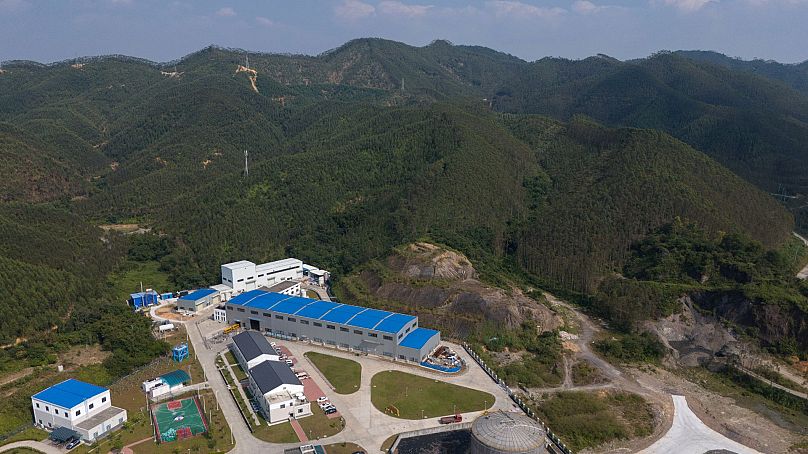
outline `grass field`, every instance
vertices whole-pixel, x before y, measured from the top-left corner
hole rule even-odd
[[[109,276],[108,283],[114,288],[116,296],[124,300],[129,299],[129,294],[140,291],[140,285],[142,281],[143,288],[152,288],[159,292],[164,292],[172,290],[167,274],[159,270],[159,263],[154,261],[144,262],[127,261],[119,270]]]
[[[641,396],[623,392],[597,393],[579,392],[561,392],[553,395],[541,402],[534,402],[533,406],[538,412],[539,416],[561,439],[566,444],[575,451],[593,447],[618,439],[628,439],[646,436],[652,433],[654,426],[654,415],[651,406]]]
[[[343,442],[344,443],[337,443],[323,446],[327,454],[351,454],[358,451],[366,451],[362,447],[356,444]]]
[[[312,415],[298,420],[301,427],[310,440],[317,439],[334,435],[342,431],[345,425],[343,417],[330,419],[325,415],[323,411],[316,403],[311,403]]]
[[[266,421],[262,419],[260,425],[254,428],[253,436],[262,440],[273,443],[294,443],[299,441],[299,440],[290,423],[286,422],[280,424],[276,424],[271,426],[267,425]]]
[[[354,361],[320,353],[314,352],[307,352],[303,355],[309,359],[334,387],[335,392],[342,394],[350,394],[359,390],[361,381],[361,365]]]
[[[32,427],[19,433],[0,441],[0,445],[4,445],[18,441],[30,440],[39,441],[46,439],[48,437],[48,433],[46,431]]]
[[[477,411],[481,411],[492,406],[495,400],[494,396],[489,393],[402,372],[396,371],[387,371],[376,374],[371,381],[371,399],[374,406],[383,413],[391,405],[396,407],[399,412],[398,418],[410,419],[431,418],[451,414],[455,411],[462,413]]]

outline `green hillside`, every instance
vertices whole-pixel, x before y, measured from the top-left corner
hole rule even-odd
[[[7,156],[0,214],[0,257],[6,283],[16,280],[15,267],[54,285],[44,294],[20,299],[37,322],[24,329],[0,326],[2,339],[33,335],[55,325],[57,341],[102,340],[101,319],[130,324],[132,317],[116,297],[125,290],[103,286],[113,272],[144,269],[167,276],[178,289],[218,282],[219,263],[246,258],[259,261],[292,255],[333,271],[336,279],[406,243],[429,237],[488,264],[477,268],[522,276],[566,290],[595,295],[604,279],[622,270],[637,240],[680,217],[715,235],[722,231],[746,236],[771,249],[783,244],[793,228],[793,217],[773,199],[727,169],[766,188],[780,180],[796,191],[804,185],[802,133],[808,112],[803,96],[777,82],[672,55],[660,55],[638,62],[621,62],[601,56],[575,62],[549,58],[531,64],[493,50],[438,41],[420,48],[383,40],[356,40],[317,57],[249,53],[250,69],[256,71],[255,89],[244,67],[247,52],[209,47],[175,62],[160,64],[124,57],[103,57],[46,65],[24,62],[6,63],[0,81],[0,154]],[[162,235],[150,253],[126,254],[129,247],[142,248],[135,238],[99,231],[97,224],[135,221]],[[243,175],[244,149],[249,150],[250,175]],[[45,300],[45,311],[31,309]],[[36,286],[33,278],[21,288]]]

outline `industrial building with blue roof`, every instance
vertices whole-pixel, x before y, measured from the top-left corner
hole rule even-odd
[[[31,402],[35,426],[53,430],[60,430],[69,436],[83,439],[92,442],[121,427],[127,419],[126,410],[111,405],[111,397],[109,389],[74,379],[68,379],[43,390],[31,396]]]
[[[440,332],[419,327],[416,316],[357,306],[269,292],[260,289],[245,292],[229,300],[225,306],[228,323],[239,323],[242,327],[275,335],[308,340],[330,345],[419,363],[440,344]]]
[[[220,300],[219,290],[211,288],[203,288],[191,292],[179,298],[176,303],[179,310],[183,310],[189,312],[195,312],[212,304],[217,304]]]

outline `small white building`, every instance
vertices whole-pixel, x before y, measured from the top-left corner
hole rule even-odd
[[[213,320],[218,322],[221,323],[227,323],[227,316],[225,306],[221,305],[223,306],[218,306],[214,309],[213,316]]]
[[[258,397],[258,402],[265,417],[270,424],[282,422],[292,418],[299,418],[311,415],[311,404],[306,399],[304,393],[304,387],[286,363],[278,361],[264,361],[249,370],[249,376],[250,388],[253,395]]]
[[[47,429],[54,429],[62,427],[72,430],[79,434],[84,441],[93,442],[119,428],[127,419],[126,410],[111,405],[111,398],[109,389],[73,379],[69,379],[50,387],[32,396],[31,399],[35,425]]]
[[[271,346],[264,336],[257,332],[253,331],[245,331],[232,337],[232,350],[241,367],[246,371],[265,361],[279,361],[280,357],[276,350]]]
[[[290,281],[285,281],[275,284],[270,287],[264,287],[261,289],[270,292],[278,293],[290,296],[302,296],[302,290],[301,285],[299,281],[295,281],[289,280]]]
[[[180,370],[176,370],[162,375],[154,379],[148,380],[142,383],[142,389],[149,397],[153,399],[166,394],[176,394],[182,391],[187,383],[190,383],[191,379],[187,372]]]
[[[262,287],[271,286],[280,282],[292,280],[299,280],[303,278],[303,262],[293,258],[285,259],[257,265],[252,262],[244,260],[221,265],[222,284],[233,289],[233,293],[237,294]]]

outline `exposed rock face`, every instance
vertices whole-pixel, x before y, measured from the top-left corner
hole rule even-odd
[[[702,315],[693,307],[693,303],[690,297],[684,297],[680,300],[683,305],[681,313],[672,315],[646,324],[648,329],[658,334],[660,338],[673,352],[673,358],[680,364],[686,366],[706,365],[710,363],[717,352],[738,349],[738,341],[735,336],[718,321],[714,318]]]
[[[772,304],[761,304],[751,300],[740,292],[715,291],[698,293],[691,295],[693,302],[703,309],[714,312],[715,316],[740,326],[756,329],[756,335],[764,345],[775,346],[784,341],[791,340],[795,341],[799,349],[808,351],[808,319],[803,311],[789,304],[776,305]]]
[[[416,311],[425,326],[440,324],[446,334],[458,337],[465,337],[484,323],[491,323],[506,329],[516,328],[526,321],[533,321],[542,331],[555,329],[563,324],[562,318],[544,305],[524,295],[518,288],[504,289],[487,286],[478,280],[476,271],[469,260],[463,255],[428,243],[414,243],[385,259],[385,278],[375,271],[364,271],[358,277],[372,296],[402,309]]]

